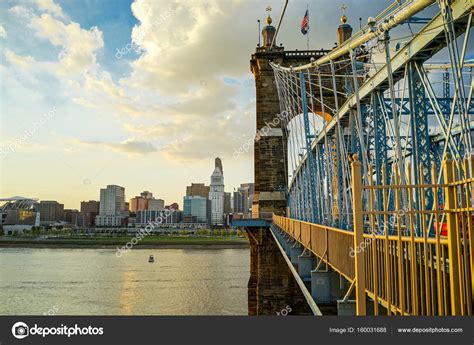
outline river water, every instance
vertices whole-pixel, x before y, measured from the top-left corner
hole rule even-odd
[[[135,249],[117,258],[115,249],[56,249],[0,248],[0,315],[199,315],[247,315],[247,285],[249,277],[249,249]],[[155,263],[148,263],[149,254],[154,254]]]

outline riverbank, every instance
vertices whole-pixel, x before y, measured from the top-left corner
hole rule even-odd
[[[133,243],[133,247],[137,249],[163,248],[184,249],[189,249],[194,248],[201,249],[205,248],[214,249],[239,248],[248,248],[249,246],[247,239],[240,237],[194,237],[172,236],[152,236],[146,237],[136,242],[131,240],[135,237],[127,236],[125,237],[115,237],[67,238],[36,238],[32,237],[28,238],[0,237],[0,247],[19,248],[113,248],[125,246],[128,243]]]

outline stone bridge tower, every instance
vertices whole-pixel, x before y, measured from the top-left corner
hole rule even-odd
[[[273,213],[281,215],[285,214],[287,205],[287,160],[286,135],[281,127],[281,123],[276,120],[281,112],[274,74],[269,62],[273,62],[285,66],[297,66],[309,63],[311,58],[317,59],[329,52],[324,50],[302,51],[285,51],[284,46],[276,46],[276,42],[272,45],[277,29],[272,24],[270,14],[267,19],[267,25],[262,29],[263,45],[257,48],[250,61],[250,67],[255,79],[256,93],[256,135],[254,145],[254,168],[255,190],[252,208],[252,218],[270,219]],[[277,126],[270,125],[274,119]]]

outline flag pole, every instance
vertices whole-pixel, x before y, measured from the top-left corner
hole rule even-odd
[[[309,20],[310,16],[309,18],[309,6],[307,2],[308,19],[308,26],[307,41],[307,50],[309,50],[309,30],[310,32]]]

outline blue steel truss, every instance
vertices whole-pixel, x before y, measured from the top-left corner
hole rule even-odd
[[[272,64],[273,69],[279,73],[279,81],[284,83],[278,89],[280,100],[296,109],[294,116],[302,116],[304,133],[298,133],[298,138],[305,138],[297,149],[298,162],[293,166],[291,182],[288,191],[288,203],[292,218],[351,230],[351,183],[347,160],[349,154],[357,153],[361,162],[363,177],[378,185],[394,183],[393,165],[398,164],[402,169],[399,183],[406,183],[406,164],[411,164],[412,178],[415,184],[433,184],[431,173],[433,163],[440,177],[441,161],[446,154],[455,154],[459,157],[474,148],[466,147],[466,131],[474,132],[474,122],[468,117],[474,114],[474,99],[467,97],[463,90],[462,69],[458,57],[452,60],[455,39],[466,29],[467,20],[463,18],[460,3],[451,3],[459,9],[449,13],[447,29],[438,24],[443,15],[439,13],[405,45],[397,50],[394,56],[386,55],[386,64],[372,75],[365,75],[361,67],[364,61],[356,61],[357,55],[351,50],[352,66],[340,64],[337,58],[317,66],[309,64],[297,70]],[[450,49],[450,63],[443,67],[442,79],[441,96],[437,96],[422,65],[435,54],[446,47]],[[384,205],[384,195],[380,188],[375,193],[375,210],[395,210],[395,192],[386,196],[387,205]],[[431,188],[426,188],[421,192],[415,193],[413,206],[420,210],[423,196],[427,210],[438,205],[433,205],[434,196]],[[322,110],[325,128],[317,133],[311,131],[311,118],[315,113],[314,103]],[[403,83],[405,93],[395,93],[394,85]],[[407,205],[407,201],[398,199],[399,206]],[[394,230],[393,225],[387,225],[388,233]],[[331,119],[324,118],[325,113],[330,113]],[[384,168],[386,172],[385,180],[381,172]],[[401,131],[396,127],[403,125],[405,129]],[[347,55],[338,58],[346,61]],[[369,171],[373,171],[373,176],[367,176]],[[455,85],[452,91],[449,83]],[[447,30],[448,39],[444,39]]]

